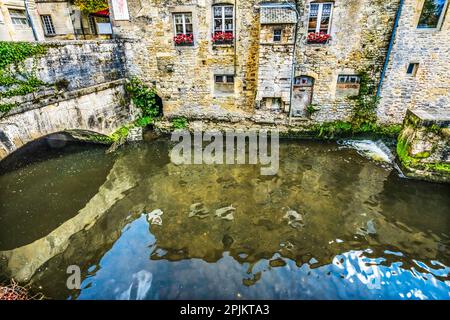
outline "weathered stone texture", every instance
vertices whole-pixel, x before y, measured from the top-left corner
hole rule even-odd
[[[267,45],[275,25],[284,28],[295,22],[293,11],[275,9],[271,11],[283,11],[280,16],[273,16],[271,12],[260,21],[261,4],[265,1],[253,0],[220,1],[202,0],[167,1],[145,0],[129,0],[131,21],[114,21],[114,35],[134,41],[126,45],[128,67],[131,73],[138,75],[149,84],[155,83],[158,93],[162,98],[166,114],[202,115],[213,116],[234,111],[236,115],[254,112],[264,94],[281,99],[286,107],[289,101],[292,57],[293,45],[282,48]],[[298,31],[298,42],[296,76],[305,75],[312,76],[315,80],[312,103],[320,105],[321,109],[313,118],[318,122],[349,118],[353,106],[350,100],[335,96],[338,74],[356,74],[360,71],[368,71],[376,83],[382,66],[397,7],[399,0],[339,0],[334,2],[330,43],[322,45],[306,44],[310,0],[296,2],[301,16]],[[235,6],[235,46],[214,46],[211,41],[212,25],[212,4],[227,3]],[[179,47],[173,42],[174,30],[172,14],[176,12],[192,12],[195,46]],[[218,73],[235,74],[234,93],[226,94],[217,94],[214,89],[213,75]]]
[[[0,120],[0,160],[25,144],[31,141],[49,134],[67,130],[87,130],[106,135],[110,134],[123,125],[133,120],[130,110],[130,102],[126,98],[125,91],[122,80],[111,84],[105,84],[78,90],[62,96],[57,101],[52,103],[48,101],[42,107],[38,104],[24,104],[21,109]]]
[[[410,177],[434,181],[445,182],[450,182],[450,111],[445,112],[439,111],[428,112],[421,110],[412,111],[408,110],[404,121],[403,128],[398,140],[398,153],[399,159],[405,170],[405,174]]]
[[[125,75],[125,60],[123,43],[120,41],[58,41],[44,43],[48,48],[47,54],[37,57],[28,58],[25,62],[25,70],[30,72],[35,68],[37,77],[43,81],[49,84],[67,83],[67,90],[73,90],[99,84],[123,78]]]
[[[307,75],[314,78],[314,83],[312,103],[318,106],[320,110],[314,114],[313,118],[318,121],[348,120],[352,114],[353,102],[336,94],[337,79],[340,74],[349,75],[356,75],[361,72],[367,72],[377,85],[387,49],[396,11],[398,6],[398,0],[338,0],[334,2],[331,25],[331,40],[326,44],[307,44],[306,39],[308,23],[308,15],[310,3],[315,1],[307,0],[302,11],[302,25],[299,29],[299,47],[297,51],[297,63],[295,76]]]
[[[401,123],[405,115],[407,109],[414,110],[418,109],[425,110],[450,109],[450,53],[449,49],[450,37],[450,21],[448,9],[441,28],[435,29],[421,29],[417,28],[424,0],[405,0],[389,64],[381,91],[382,98],[378,110],[378,117],[382,123]],[[416,76],[407,75],[407,70],[409,63],[419,63]]]

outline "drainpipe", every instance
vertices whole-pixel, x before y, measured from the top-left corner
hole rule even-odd
[[[292,110],[293,92],[293,88],[295,75],[296,61],[297,35],[298,37],[298,25],[300,17],[300,15],[297,9],[294,5],[290,5],[291,9],[295,10],[296,16],[296,20],[294,36],[293,58],[291,73],[290,95],[289,101],[290,101],[289,109],[288,124],[289,125],[291,124],[292,114],[293,108]]]
[[[29,23],[31,27],[35,41],[37,41],[39,40],[38,37],[33,20],[32,20],[29,12],[28,1],[26,0],[24,0],[24,4],[27,17]]]
[[[377,90],[376,97],[380,97],[381,90],[386,72],[387,68],[388,67],[391,53],[395,39],[401,13],[404,2],[404,0],[400,0],[399,5],[396,15],[393,30],[390,40],[388,50],[386,56],[385,62],[383,68],[380,78],[379,84]]]

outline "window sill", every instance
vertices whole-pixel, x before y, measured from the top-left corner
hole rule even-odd
[[[435,33],[441,31],[441,27],[431,28],[423,28],[417,27],[416,29],[417,31],[423,33],[421,32],[426,33]]]

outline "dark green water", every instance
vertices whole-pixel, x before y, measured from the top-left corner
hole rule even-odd
[[[27,281],[51,298],[68,299],[396,299],[450,299],[450,186],[402,179],[389,165],[370,160],[333,142],[283,141],[280,146],[280,168],[277,176],[261,176],[259,167],[251,165],[174,165],[169,160],[169,141],[162,139],[127,146],[116,153],[106,155],[103,148],[76,146],[46,152],[46,156],[38,161],[2,174],[0,180],[0,273]],[[82,274],[81,289],[68,290],[66,268],[71,265],[80,266]],[[231,220],[222,219],[214,214],[216,210],[231,205],[236,209]],[[157,209],[163,210],[161,225],[149,223],[148,214]],[[190,216],[191,206],[198,203],[206,210]]]

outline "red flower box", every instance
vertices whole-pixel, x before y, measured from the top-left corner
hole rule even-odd
[[[233,41],[234,37],[232,32],[215,32],[212,36],[212,40],[213,44],[229,44],[233,43]]]
[[[323,32],[317,32],[319,33],[310,32],[312,33],[308,33],[307,39],[307,43],[312,44],[324,44],[328,42],[331,37],[330,35]]]
[[[175,36],[174,36],[173,40],[177,46],[189,45],[193,45],[194,42],[192,34],[179,34]]]

